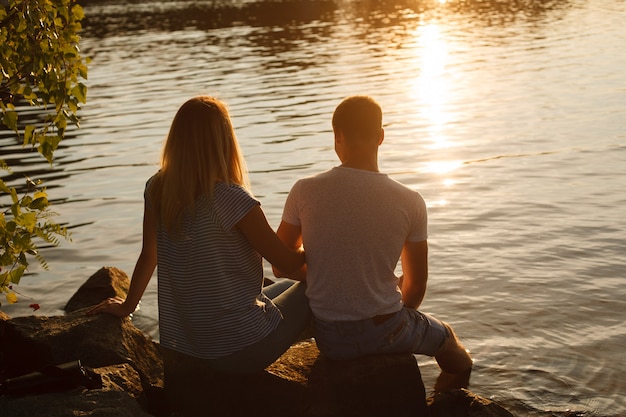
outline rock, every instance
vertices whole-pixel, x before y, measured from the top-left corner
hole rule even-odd
[[[67,315],[53,317],[29,316],[0,321],[0,379],[9,378],[36,371],[48,365],[55,365],[77,360],[87,367],[96,368],[98,373],[109,379],[109,390],[116,391],[115,387],[121,387],[134,403],[148,409],[152,408],[147,395],[155,387],[163,387],[162,358],[157,344],[136,328],[128,318],[121,320],[109,315],[86,316],[86,311],[90,306],[112,296],[119,295],[124,296],[130,280],[122,271],[114,268],[102,268],[84,283],[66,306]],[[54,398],[63,398],[63,394],[55,394]],[[89,391],[90,398],[98,395]],[[111,398],[112,394],[106,394],[105,398]],[[159,401],[158,395],[154,400]]]
[[[511,413],[495,402],[477,395],[465,389],[459,389],[446,392],[437,393],[428,399],[430,417],[470,416],[493,417],[504,417],[509,416],[513,417]]]
[[[315,343],[311,341],[295,345],[267,370],[278,375],[299,375],[307,389],[305,401],[307,408],[305,415],[312,417],[339,416],[345,417],[382,416],[424,416],[428,415],[424,386],[416,359],[412,354],[379,355],[348,361],[334,361],[320,356]],[[303,363],[303,358],[309,359]]]
[[[162,360],[159,350],[159,345],[148,338],[127,319],[122,320],[109,315],[101,315],[87,316],[85,308],[62,316],[49,317],[35,316],[18,317],[7,321],[0,321],[0,331],[3,340],[1,349],[0,368],[9,377],[32,372],[51,364],[60,364],[79,359],[84,365],[94,368],[123,364],[128,364],[134,368],[140,376],[144,386],[162,383]]]
[[[148,417],[153,416],[143,409],[137,398],[141,391],[141,385],[139,375],[129,364],[100,368],[96,371],[101,375],[103,384],[101,389],[88,390],[79,388],[63,392],[13,397],[0,397],[0,415],[4,417],[31,417],[35,416],[60,417],[88,416],[95,417]]]
[[[5,417],[44,415],[49,417],[90,416],[95,417],[118,416],[170,416],[164,397],[162,359],[159,345],[136,328],[129,319],[119,319],[107,315],[85,316],[88,307],[114,295],[124,296],[128,288],[128,276],[115,268],[102,268],[84,283],[66,305],[67,315],[55,317],[28,316],[11,319],[0,316],[0,380],[34,371],[50,364],[60,364],[78,359],[101,376],[103,388],[91,389],[79,387],[61,392],[22,396],[0,396],[0,416]],[[310,339],[293,345],[281,358],[264,371],[257,374],[241,376],[217,374],[207,376],[203,382],[193,381],[181,389],[201,411],[192,415],[299,417],[402,417],[406,416],[459,417],[513,417],[504,408],[467,390],[458,390],[436,395],[427,399],[417,363],[412,355],[384,355],[343,362],[331,361],[320,356],[314,341]]]
[[[105,299],[117,296],[125,297],[129,289],[130,281],[125,273],[117,268],[109,267],[103,267],[90,277],[77,291],[70,299],[67,303],[64,309],[67,312],[71,312],[97,304]]]
[[[151,415],[143,411],[137,402],[122,391],[90,391],[83,393],[64,393],[46,394],[35,397],[23,397],[10,400],[0,399],[0,408],[3,417],[32,417],[36,416],[55,417],[72,417],[79,416],[102,417],[150,417]]]
[[[190,395],[197,400],[182,405],[189,415],[200,415],[202,410],[210,408],[213,415],[222,416],[315,417],[375,417],[426,416],[427,409],[423,386],[415,358],[411,355],[395,355],[370,357],[348,362],[336,362],[321,357],[314,341],[308,340],[295,344],[263,373],[244,376],[210,375],[200,381],[190,381],[189,385],[180,386],[180,395]]]

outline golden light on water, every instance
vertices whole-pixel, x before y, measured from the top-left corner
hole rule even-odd
[[[455,93],[455,76],[454,72],[457,67],[451,62],[454,58],[450,53],[454,48],[447,36],[447,30],[445,24],[435,19],[422,22],[414,28],[411,34],[413,39],[413,63],[416,69],[415,76],[410,85],[409,93],[414,103],[415,112],[414,116],[420,123],[421,127],[420,138],[426,141],[426,146],[429,150],[429,160],[420,167],[420,171],[444,177],[443,182],[444,187],[452,187],[457,183],[449,177],[450,173],[460,168],[463,162],[459,160],[452,159],[448,150],[456,145],[448,133],[459,115],[454,111]],[[434,203],[440,206],[447,205],[448,201],[444,199]],[[446,0],[440,0],[439,4],[445,4]]]
[[[445,174],[451,172],[455,170],[461,166],[463,162],[458,160],[453,161],[434,161],[426,163],[425,168],[426,172],[438,174]]]
[[[446,126],[450,121],[450,116],[446,109],[450,99],[450,88],[446,66],[449,60],[447,44],[441,32],[441,27],[437,23],[433,22],[417,27],[414,34],[418,47],[415,51],[419,67],[419,73],[413,84],[411,93],[419,104],[420,118],[428,124],[428,138],[432,143],[432,148],[445,148],[450,146],[444,132]]]

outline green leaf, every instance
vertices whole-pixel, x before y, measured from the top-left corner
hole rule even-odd
[[[71,94],[73,95],[77,98],[79,102],[84,103],[86,103],[87,88],[84,84],[80,83],[79,83],[72,89]]]
[[[24,134],[23,143],[25,145],[34,143],[33,133],[35,130],[35,126],[31,125],[27,125],[24,130]]]
[[[10,277],[9,275],[9,271],[1,273],[0,274],[0,289],[5,292],[9,291],[8,287],[11,283]]]
[[[0,179],[0,191],[7,193],[9,193],[11,192],[10,189],[2,179]]]
[[[25,194],[19,203],[21,207],[24,207],[29,206],[33,199],[31,196]]]
[[[18,128],[17,125],[17,121],[18,117],[17,112],[13,111],[8,111],[4,113],[3,122],[8,128],[12,130],[17,132]]]
[[[78,81],[87,79],[89,59],[82,56],[79,46],[81,21],[84,17],[84,9],[73,0],[0,0],[0,84],[3,98],[0,102],[0,126],[12,130],[26,144],[34,146],[52,164],[54,154],[70,123],[79,126],[77,113],[80,108],[79,103],[86,103],[87,87]],[[17,283],[26,269],[29,257],[33,256],[46,268],[45,261],[38,251],[36,243],[39,239],[57,246],[60,236],[70,239],[67,230],[49,220],[54,214],[49,209],[50,203],[44,190],[38,190],[39,183],[29,183],[24,195],[18,196],[16,188],[8,185],[0,179],[0,196],[4,199],[3,210],[0,214],[0,265],[3,269],[0,273],[0,282],[3,291],[14,294],[7,286],[11,282]],[[19,121],[23,107],[15,108],[12,101],[14,96],[21,96],[32,106],[39,106],[45,116],[29,124],[20,131]],[[0,159],[0,168],[11,172],[5,162]]]
[[[53,158],[53,154],[62,138],[55,135],[42,135],[39,140],[40,144],[38,148],[39,153],[43,155],[47,159],[50,164],[52,164]]]
[[[15,222],[17,225],[22,227],[28,231],[32,233],[36,225],[37,219],[37,214],[34,212],[26,212],[28,213],[23,213],[15,217]]]
[[[83,79],[88,79],[88,69],[86,65],[80,65],[78,66],[79,74]]]
[[[46,209],[49,205],[48,199],[45,197],[41,197],[34,200],[29,204],[29,208],[35,210],[42,210]]]
[[[10,281],[11,282],[17,285],[19,284],[20,280],[24,273],[26,269],[26,266],[22,265],[19,266],[13,269],[8,273],[8,277]]]
[[[82,20],[84,17],[84,11],[81,5],[74,5],[71,10],[72,12],[73,18],[78,21]]]

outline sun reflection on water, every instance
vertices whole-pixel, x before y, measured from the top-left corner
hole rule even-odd
[[[411,88],[411,95],[418,101],[419,117],[427,123],[428,127],[427,137],[432,143],[431,148],[446,148],[451,146],[445,134],[445,127],[450,121],[450,114],[446,111],[450,98],[450,89],[447,66],[449,60],[448,47],[445,39],[442,35],[440,27],[435,21],[416,27],[414,35],[417,42],[416,54],[419,66],[419,72]]]
[[[415,76],[411,82],[408,93],[415,109],[414,117],[419,120],[422,131],[418,136],[425,141],[424,148],[428,150],[427,160],[422,160],[420,171],[438,177],[436,181],[442,181],[445,188],[452,188],[457,182],[450,178],[451,173],[461,167],[463,161],[450,154],[450,149],[457,146],[449,134],[451,127],[456,123],[454,110],[455,92],[455,79],[460,78],[460,74],[455,74],[456,70],[452,60],[451,52],[455,49],[446,35],[447,31],[446,26],[436,19],[424,20],[412,30],[414,62],[416,70]],[[442,195],[442,199],[430,203],[439,206],[444,206],[449,203]],[[443,0],[439,4],[447,3]]]
[[[450,161],[430,161],[425,164],[425,171],[430,173],[439,174],[444,174],[449,173],[455,170],[461,166],[463,162],[459,160],[454,160]]]

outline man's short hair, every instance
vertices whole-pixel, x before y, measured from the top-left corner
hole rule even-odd
[[[333,114],[332,121],[333,130],[341,132],[347,140],[357,140],[361,139],[370,140],[379,140],[382,127],[382,110],[380,105],[372,98],[368,96],[352,96],[345,99],[342,103],[338,105]]]

